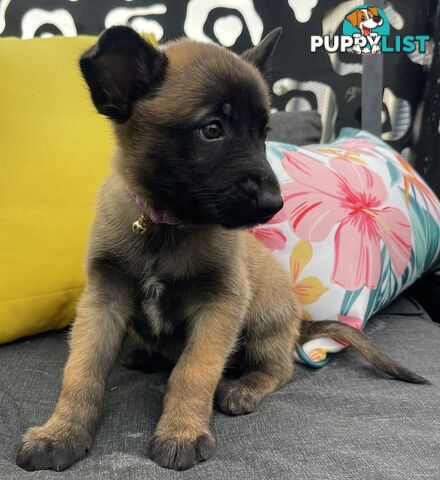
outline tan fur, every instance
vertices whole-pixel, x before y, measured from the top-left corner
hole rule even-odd
[[[179,441],[192,440],[204,434],[209,434],[209,420],[212,408],[213,396],[228,356],[234,345],[240,324],[243,320],[244,309],[241,302],[231,303],[230,299],[226,299],[221,304],[213,305],[201,311],[194,319],[194,328],[183,353],[171,375],[164,401],[163,413],[156,429],[155,436],[163,440],[171,439]]]
[[[118,304],[118,299],[114,298],[115,304],[102,305],[96,295],[93,286],[89,285],[79,302],[77,309],[77,316],[72,329],[71,340],[71,353],[65,369],[62,391],[52,416],[43,426],[31,428],[23,437],[22,448],[25,452],[40,441],[48,441],[52,444],[61,444],[67,441],[84,445],[83,455],[91,446],[93,433],[100,418],[105,392],[105,381],[117,355],[125,329],[125,319],[131,305]]]

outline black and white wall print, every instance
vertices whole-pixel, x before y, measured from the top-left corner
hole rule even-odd
[[[99,34],[104,28],[119,24],[127,24],[141,32],[153,32],[158,40],[162,42],[184,35],[197,40],[217,42],[238,52],[258,43],[264,35],[277,26],[283,26],[283,35],[274,58],[272,93],[274,108],[290,110],[318,109],[322,115],[324,128],[324,140],[328,140],[344,126],[360,127],[361,111],[361,58],[350,53],[310,52],[310,35],[341,34],[341,24],[347,11],[363,2],[356,0],[156,0],[0,0],[0,36],[16,36],[26,39],[37,36]],[[424,91],[424,82],[429,55],[398,53],[387,55],[384,64],[384,86],[382,120],[383,124],[383,138],[400,151],[411,147],[413,143],[412,125],[422,100]],[[401,35],[429,34],[430,22],[438,0],[393,0],[385,2],[385,11],[395,32]]]

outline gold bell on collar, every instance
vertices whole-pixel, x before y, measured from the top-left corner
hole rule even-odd
[[[145,214],[142,214],[140,218],[134,222],[133,221],[132,228],[133,232],[137,235],[142,235],[146,233],[148,223],[147,218]]]

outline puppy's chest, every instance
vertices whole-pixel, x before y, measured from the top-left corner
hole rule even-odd
[[[140,283],[140,293],[138,301],[137,313],[132,322],[133,326],[142,336],[147,337],[151,340],[174,337],[185,339],[190,312],[195,312],[206,303],[214,299],[221,291],[223,282],[218,272],[210,268],[182,277],[177,277],[163,274],[159,271],[151,270],[145,273]]]
[[[141,292],[138,305],[137,322],[134,326],[145,336],[159,338],[163,336],[180,336],[184,334],[186,320],[185,307],[188,302],[184,291],[178,288],[177,282],[171,279],[162,277],[156,274],[150,273],[142,280],[140,286]]]

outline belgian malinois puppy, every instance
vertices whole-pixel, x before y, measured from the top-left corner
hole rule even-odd
[[[89,244],[86,288],[79,302],[71,338],[71,352],[65,369],[62,391],[52,416],[43,426],[31,428],[24,436],[16,463],[27,470],[49,469],[64,470],[83,457],[89,449],[102,412],[106,380],[127,329],[142,342],[145,358],[165,357],[174,364],[163,403],[163,412],[149,446],[149,457],[163,467],[184,470],[212,455],[215,443],[209,425],[214,402],[226,414],[237,415],[253,412],[265,397],[285,384],[292,376],[294,346],[318,336],[336,336],[355,346],[383,373],[411,382],[425,381],[383,356],[363,334],[338,322],[302,322],[302,311],[294,296],[288,275],[264,246],[246,231],[249,227],[266,222],[283,207],[279,184],[264,154],[269,115],[269,94],[265,78],[281,29],[274,30],[258,45],[239,56],[219,46],[182,39],[157,49],[128,27],[113,27],[103,33],[97,43],[81,56],[80,66],[97,110],[112,120],[116,141],[113,169],[103,186]],[[241,376],[221,378],[226,366],[241,366]]]

